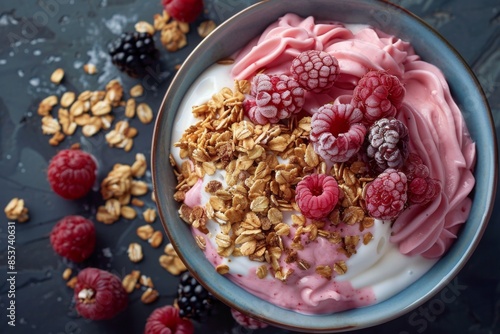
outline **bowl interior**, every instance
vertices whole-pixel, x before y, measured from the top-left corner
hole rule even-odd
[[[382,1],[362,0],[287,0],[270,0],[250,7],[224,22],[193,51],[178,72],[165,96],[157,118],[153,138],[152,159],[153,183],[160,217],[170,240],[189,269],[213,294],[228,305],[274,325],[293,330],[306,330],[310,332],[332,332],[371,326],[388,321],[410,311],[430,298],[447,284],[459,271],[473,252],[487,224],[493,205],[497,181],[496,139],[491,114],[485,97],[473,73],[456,51],[425,23],[410,13],[394,5]],[[306,17],[312,15],[318,20],[325,20],[368,24],[410,42],[421,57],[440,68],[447,79],[456,102],[462,111],[468,127],[477,148],[477,163],[475,168],[476,184],[473,194],[474,200],[468,221],[464,225],[456,242],[445,256],[421,278],[402,292],[387,300],[371,306],[328,315],[310,316],[279,308],[248,293],[217,273],[198,247],[191,235],[187,225],[177,216],[179,204],[172,200],[176,181],[169,164],[170,140],[176,111],[185,93],[196,78],[210,65],[222,58],[229,56],[259,34],[279,17],[290,12]]]

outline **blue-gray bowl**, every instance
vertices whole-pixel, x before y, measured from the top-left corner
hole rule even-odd
[[[497,180],[497,154],[495,133],[490,110],[484,94],[475,76],[460,55],[435,31],[422,20],[396,5],[382,1],[364,0],[270,0],[251,6],[226,21],[200,43],[187,59],[176,75],[164,98],[156,120],[152,146],[152,166],[154,190],[160,218],[171,242],[186,265],[199,281],[220,300],[234,308],[273,325],[293,330],[312,332],[336,332],[363,328],[383,323],[407,313],[427,301],[453,279],[470,257],[479,242],[488,222],[493,206]],[[378,304],[329,315],[305,315],[281,308],[254,296],[218,274],[195,243],[188,227],[178,216],[179,205],[173,198],[176,182],[169,160],[172,128],[174,124],[175,114],[185,93],[196,78],[211,64],[234,53],[281,16],[291,11],[303,17],[310,16],[323,20],[368,24],[410,42],[422,59],[435,65],[442,70],[449,84],[453,97],[462,111],[472,138],[477,144],[477,162],[475,168],[476,184],[472,194],[473,203],[469,218],[463,227],[457,240],[450,249],[424,276],[400,293]]]

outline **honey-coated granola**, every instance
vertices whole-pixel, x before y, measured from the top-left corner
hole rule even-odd
[[[287,123],[258,125],[244,119],[243,102],[250,89],[249,81],[236,80],[233,89],[223,88],[204,104],[192,107],[192,113],[200,120],[185,130],[181,138],[174,146],[180,148],[180,158],[184,160],[178,167],[172,155],[170,159],[178,181],[174,199],[182,203],[178,213],[184,221],[204,234],[208,234],[207,223],[211,219],[220,225],[220,231],[215,237],[217,253],[222,256],[246,256],[251,260],[264,263],[256,269],[256,275],[262,279],[270,273],[277,279],[284,281],[293,274],[293,270],[283,268],[280,262],[297,263],[298,268],[306,270],[312,266],[300,257],[300,251],[317,238],[324,238],[338,246],[339,251],[349,257],[355,253],[360,242],[367,245],[373,237],[367,230],[375,221],[364,213],[362,195],[364,186],[372,179],[369,168],[362,162],[358,161],[351,164],[338,163],[329,168],[326,162],[316,154],[309,140],[311,117],[292,116]],[[337,225],[341,223],[359,226],[357,235],[343,235],[326,229],[324,221],[306,221],[295,201],[295,187],[302,178],[312,173],[330,174],[337,179],[341,193],[339,202],[328,218],[330,224]],[[204,190],[211,196],[204,206],[190,207],[183,203],[187,192],[206,175],[213,175],[217,170],[224,171],[225,185],[218,181],[209,181]],[[345,261],[339,261],[331,265],[317,265],[315,272],[327,279],[331,279],[334,274],[341,275],[348,271]],[[225,274],[230,272],[230,264],[216,267],[218,273]],[[206,240],[200,234],[195,240],[202,250],[206,247]],[[283,218],[285,212],[291,212],[292,225],[288,225]],[[284,247],[283,237],[289,237],[292,241],[290,247]]]

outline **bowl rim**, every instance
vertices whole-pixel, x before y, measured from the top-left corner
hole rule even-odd
[[[422,19],[408,10],[386,0],[369,1],[365,0],[355,0],[354,3],[369,3],[398,13],[415,22],[420,28],[425,29],[461,64],[461,69],[471,81],[471,86],[479,92],[477,96],[486,112],[485,124],[487,128],[483,130],[488,132],[493,142],[493,147],[480,149],[488,152],[486,158],[490,157],[494,163],[488,176],[491,184],[486,190],[487,195],[486,210],[480,218],[479,229],[473,234],[471,243],[467,244],[459,261],[454,264],[449,272],[445,275],[422,295],[415,299],[404,307],[397,309],[393,309],[391,313],[380,317],[370,318],[365,321],[354,321],[348,316],[343,316],[351,310],[334,314],[313,316],[317,320],[329,317],[334,320],[341,316],[340,326],[335,325],[335,321],[327,322],[315,321],[314,327],[301,327],[297,318],[310,317],[312,315],[305,315],[280,308],[271,304],[271,308],[276,308],[291,312],[295,315],[294,325],[287,323],[285,319],[278,320],[272,317],[272,312],[265,314],[261,312],[251,314],[256,318],[275,326],[295,331],[306,330],[320,333],[344,331],[369,327],[388,322],[409,312],[429,300],[452,280],[469,260],[477,246],[487,226],[492,213],[496,193],[498,173],[497,142],[493,119],[488,101],[478,80],[470,67],[453,46],[438,32]],[[162,154],[159,152],[160,144],[161,125],[169,98],[178,87],[180,82],[184,81],[185,72],[196,60],[199,55],[204,52],[204,45],[225,28],[234,24],[234,22],[244,15],[248,15],[279,2],[283,0],[269,0],[256,3],[240,11],[223,22],[208,36],[194,48],[174,77],[165,94],[159,109],[155,123],[153,132],[151,158],[151,167],[154,193],[157,200],[162,196],[158,187],[159,173],[164,172],[156,167]],[[157,201],[157,206],[160,219],[170,241],[181,259],[197,280],[215,296],[229,306],[243,313],[248,313],[248,310],[232,300],[233,292],[216,289],[205,282],[206,276],[197,269],[183,251],[176,239],[172,230],[168,228],[167,222],[168,218],[162,206]],[[369,308],[387,302],[383,302],[365,307]],[[398,297],[399,293],[388,299],[388,301]],[[418,283],[425,275],[417,280]],[[244,292],[243,288],[237,287]]]

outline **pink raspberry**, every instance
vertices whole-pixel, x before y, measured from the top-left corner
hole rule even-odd
[[[76,309],[82,317],[93,320],[98,320],[111,319],[127,307],[128,303],[128,295],[123,286],[121,281],[118,277],[107,271],[95,268],[88,267],[79,272],[74,290],[74,297],[76,301]]]
[[[305,177],[297,184],[295,200],[301,211],[304,216],[311,219],[318,219],[326,217],[335,207],[339,198],[339,190],[337,182],[334,177],[323,174],[312,174]]]
[[[366,133],[366,128],[362,123],[363,115],[360,109],[356,108],[351,105],[342,104],[336,105],[327,104],[319,108],[317,112],[312,115],[311,126],[310,139],[316,152],[325,160],[335,162],[343,162],[347,161],[357,153],[361,147],[364,141]]]
[[[366,208],[368,212],[372,217],[385,220],[395,219],[404,208],[407,200],[407,178],[405,174],[394,169],[387,169],[382,173],[373,181],[366,186],[364,197],[366,204]]]
[[[336,58],[328,53],[323,51],[314,50],[311,50],[300,53],[293,61],[290,70],[293,78],[298,81],[303,88],[314,93],[320,93],[325,92],[332,87],[339,74],[339,64]]]
[[[276,123],[283,119],[289,118],[292,115],[300,112],[305,100],[304,101],[305,90],[293,79],[285,75],[273,75],[269,76],[265,74],[257,74],[252,81],[252,94],[246,98],[249,100],[244,103],[244,107],[248,115],[252,121],[259,124]]]
[[[264,328],[268,326],[267,324],[258,320],[252,318],[240,312],[235,309],[231,308],[231,313],[234,320],[240,325],[246,328],[251,329],[260,329]]]
[[[405,93],[405,89],[397,77],[389,74],[384,71],[368,71],[359,81],[353,92],[352,104],[363,111],[366,123],[371,124],[377,120],[383,118],[388,118],[396,116],[397,111],[401,108]]]
[[[144,334],[194,334],[194,327],[190,319],[180,317],[178,309],[171,305],[167,305],[156,309],[151,313],[146,322]]]
[[[423,162],[421,158],[417,154],[411,153],[403,169],[407,176],[408,182],[408,200],[410,204],[419,204],[424,205],[435,199],[442,190],[441,182],[439,180],[431,178],[428,167]]]
[[[81,216],[71,215],[63,218],[54,225],[50,234],[50,242],[54,250],[61,256],[78,263],[83,261],[90,257],[94,250],[96,241],[96,234],[93,222]]]

